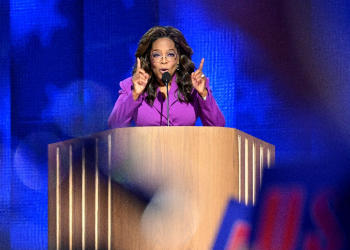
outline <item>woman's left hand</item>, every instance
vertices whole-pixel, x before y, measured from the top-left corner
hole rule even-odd
[[[199,95],[203,98],[205,98],[208,94],[208,92],[206,88],[206,78],[202,71],[203,66],[204,62],[204,58],[203,58],[200,63],[199,67],[196,71],[191,74],[191,77],[192,83],[194,87],[197,91]]]

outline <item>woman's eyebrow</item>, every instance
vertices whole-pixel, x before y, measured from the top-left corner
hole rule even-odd
[[[159,49],[152,49],[151,52],[158,51],[156,52],[161,52],[161,50]],[[170,51],[174,51],[174,52],[177,50],[173,49],[168,49],[167,52]]]

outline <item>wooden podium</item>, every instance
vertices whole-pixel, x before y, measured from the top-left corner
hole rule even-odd
[[[254,204],[260,184],[263,167],[273,167],[275,150],[274,146],[233,128],[205,127],[136,127],[108,130],[82,138],[78,138],[49,145],[49,213],[48,221],[49,249],[124,249],[128,250],[139,249],[211,249],[214,241],[229,199],[234,198],[245,204]]]

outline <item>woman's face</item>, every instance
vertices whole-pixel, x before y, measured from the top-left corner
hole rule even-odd
[[[159,38],[153,43],[150,55],[151,66],[152,70],[156,77],[158,82],[162,84],[162,74],[165,72],[169,72],[172,78],[174,76],[179,60],[179,56],[176,49],[175,44],[171,39],[167,38]]]

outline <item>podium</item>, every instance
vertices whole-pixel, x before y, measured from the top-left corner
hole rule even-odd
[[[216,127],[132,127],[108,130],[81,138],[77,138],[49,145],[49,192],[48,239],[49,249],[151,249],[211,249],[228,202],[232,197],[243,204],[255,204],[262,177],[262,168],[274,167],[275,150],[274,146],[236,129]]]

